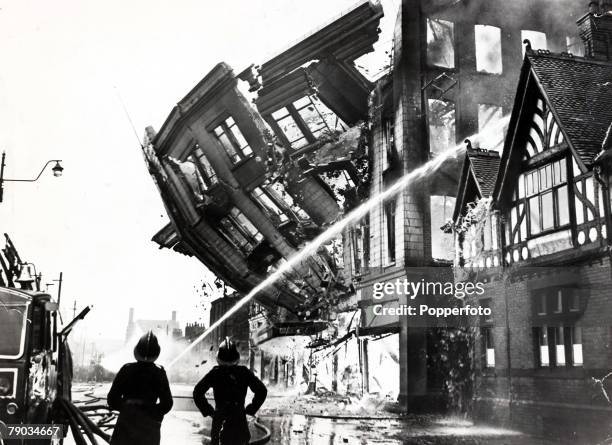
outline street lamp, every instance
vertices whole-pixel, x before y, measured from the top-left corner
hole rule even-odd
[[[54,162],[56,163],[51,169],[55,177],[59,177],[62,175],[64,168],[60,164],[61,160],[54,159],[47,161],[43,167],[38,175],[33,179],[5,179],[4,176],[5,159],[6,155],[3,151],[0,167],[0,202],[3,202],[3,190],[4,182],[34,182],[38,180],[48,165]]]

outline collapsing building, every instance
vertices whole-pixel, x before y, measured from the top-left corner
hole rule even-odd
[[[237,75],[224,63],[219,64],[176,106],[158,132],[148,128],[145,151],[150,171],[158,186],[172,222],[153,237],[159,245],[195,257],[243,296],[334,221],[366,198],[377,195],[399,178],[488,125],[498,125],[511,110],[523,56],[523,40],[528,39],[532,48],[583,54],[574,24],[584,7],[579,2],[551,0],[528,2],[439,0],[433,1],[403,0],[397,14],[390,72],[373,83],[355,67],[355,60],[373,49],[383,11],[380,5],[365,0],[262,65],[251,67]],[[461,165],[452,160],[425,181],[378,205],[365,218],[257,296],[251,319],[251,365],[265,378],[265,369],[284,369],[285,376],[306,375],[311,384],[314,374],[326,388],[398,398],[404,408],[419,409],[440,400],[445,380],[428,360],[436,354],[436,332],[425,327],[410,326],[409,317],[377,317],[372,309],[374,284],[399,279],[420,279],[424,265],[450,272],[455,257],[453,236],[439,230],[453,215]],[[256,344],[294,335],[311,335],[312,360],[287,354],[275,356]],[[492,194],[480,175],[501,159],[475,146],[468,167],[474,182],[465,193]],[[246,84],[255,99],[251,104],[238,88]],[[402,301],[406,295],[387,295],[381,304]]]
[[[353,61],[370,50],[378,37],[378,24],[382,14],[381,6],[365,1],[259,67],[251,67],[236,76],[229,66],[221,62],[176,106],[158,133],[148,127],[145,153],[149,168],[164,201],[171,223],[153,237],[159,245],[197,258],[232,288],[244,295],[340,216],[343,203],[348,202],[367,178],[366,140],[363,123],[368,117],[368,96],[373,86],[355,67]],[[255,297],[264,315],[251,336],[254,344],[282,335],[311,335],[326,329],[333,318],[339,301],[354,294],[349,277],[344,275],[342,243],[340,239],[324,247]],[[257,97],[253,106],[238,89],[238,82],[246,82]],[[266,362],[262,356],[250,360]]]

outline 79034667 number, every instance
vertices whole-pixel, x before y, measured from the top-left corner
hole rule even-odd
[[[65,437],[64,430],[64,426],[60,424],[2,424],[0,421],[0,438],[5,440],[16,439],[48,439]]]

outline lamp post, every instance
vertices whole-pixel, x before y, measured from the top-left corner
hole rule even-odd
[[[47,161],[43,167],[38,175],[33,179],[5,179],[4,177],[5,159],[7,153],[3,152],[0,167],[0,202],[3,202],[3,192],[4,182],[34,182],[38,180],[48,165],[54,162],[56,163],[52,168],[53,175],[56,177],[60,177],[64,169],[60,164],[61,160],[54,159]]]

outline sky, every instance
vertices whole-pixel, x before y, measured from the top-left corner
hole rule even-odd
[[[6,152],[5,178],[34,178],[48,159],[62,159],[64,176],[55,179],[48,169],[36,183],[5,183],[4,202],[0,203],[0,230],[9,234],[23,259],[34,263],[43,276],[43,284],[52,283],[63,272],[62,304],[64,319],[71,314],[75,300],[78,308],[94,305],[85,323],[88,337],[120,339],[124,336],[129,307],[135,307],[136,318],[167,319],[175,309],[181,323],[208,319],[202,307],[201,285],[215,278],[198,260],[158,247],[150,238],[168,222],[160,197],[146,169],[139,143],[147,124],[159,129],[172,107],[221,60],[230,64],[237,74],[252,63],[259,63],[355,4],[355,0],[226,0],[222,1],[82,0],[0,0],[0,149]],[[399,0],[382,0],[386,15],[381,23],[382,32],[376,53],[381,54],[388,47]],[[136,132],[132,128],[121,103],[125,103]],[[48,287],[51,293],[57,293],[57,282]]]

